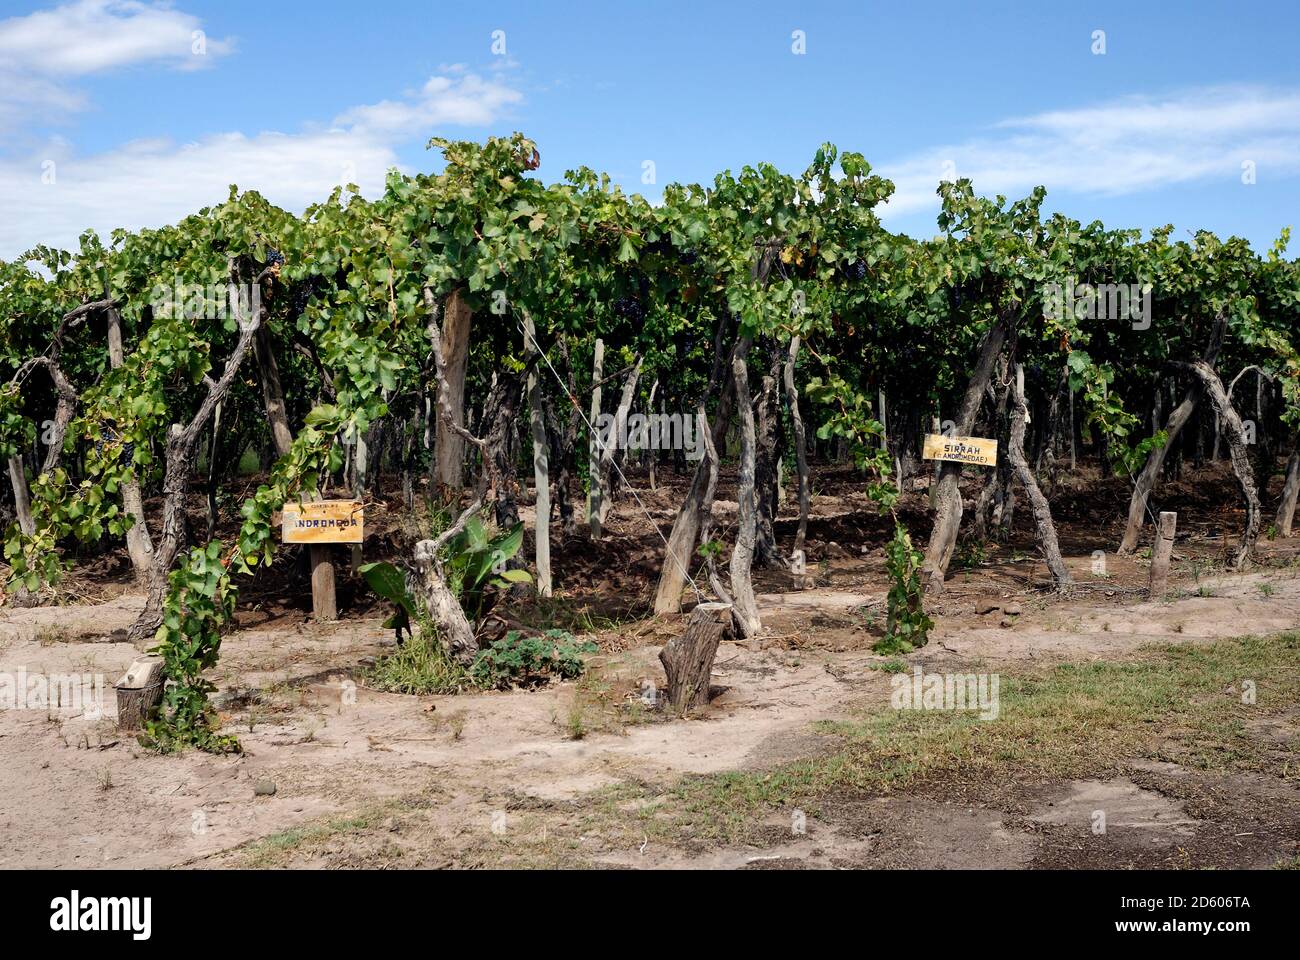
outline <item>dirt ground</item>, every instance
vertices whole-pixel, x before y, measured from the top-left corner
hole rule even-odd
[[[983,671],[1018,677],[1056,663],[1127,663],[1157,644],[1193,647],[1249,634],[1263,636],[1300,629],[1300,540],[1261,541],[1261,564],[1244,574],[1227,574],[1219,563],[1233,508],[1185,505],[1170,600],[1144,601],[1145,561],[1112,556],[1119,526],[1063,508],[1062,537],[1079,588],[1063,599],[1043,591],[1044,572],[1023,529],[985,556],[968,557],[933,610],[937,624],[929,645],[901,659],[872,654],[885,607],[880,548],[886,528],[846,479],[817,494],[808,545],[816,586],[798,591],[781,572],[757,574],[765,637],[722,647],[715,668],[716,696],[707,711],[689,720],[639,708],[645,682],[663,685],[659,646],[681,629],[680,619],[644,617],[658,539],[625,499],[604,543],[568,542],[556,550],[560,598],[544,612],[557,622],[581,624],[601,643],[585,679],[534,690],[423,697],[378,692],[365,686],[364,668],[394,645],[379,607],[357,603],[337,625],[309,624],[302,594],[280,603],[249,598],[212,674],[223,721],[245,746],[242,756],[155,755],[116,731],[111,685],[100,717],[64,708],[0,711],[0,867],[441,866],[560,865],[741,868],[916,867],[1266,867],[1295,862],[1300,848],[1300,708],[1261,710],[1249,733],[1267,753],[1249,769],[1205,768],[1133,752],[1096,777],[929,778],[901,790],[831,789],[807,812],[771,802],[746,825],[724,824],[728,811],[695,810],[688,831],[641,829],[626,815],[644,804],[689,806],[679,786],[791,768],[837,749],[827,724],[890,710],[890,670]],[[143,601],[119,585],[74,604],[0,611],[0,672],[102,674],[110,685],[140,652],[110,635],[130,623]],[[644,495],[652,514],[667,527],[674,492]],[[777,537],[789,537],[792,520],[783,513]],[[1094,830],[1097,810],[1106,811],[1107,830]]]

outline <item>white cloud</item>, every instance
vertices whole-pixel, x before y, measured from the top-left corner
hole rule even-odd
[[[0,60],[11,70],[63,76],[80,76],[130,64],[161,62],[188,68],[204,65],[204,56],[214,57],[231,51],[232,41],[206,38],[206,54],[194,53],[194,33],[202,30],[199,18],[166,5],[132,0],[78,0],[52,9],[0,21]]]
[[[0,20],[0,132],[10,132],[32,117],[53,121],[86,107],[87,97],[67,84],[76,78],[136,64],[165,64],[177,69],[191,70],[205,67],[233,49],[233,40],[206,37],[200,19],[165,5],[125,0],[79,0],[50,10]]]
[[[517,105],[523,98],[521,93],[504,83],[490,80],[485,81],[472,73],[455,80],[445,76],[432,76],[420,91],[402,100],[386,100],[376,104],[352,108],[335,119],[334,125],[381,135],[408,135],[443,124],[472,125],[487,125],[506,107]]]
[[[42,77],[11,75],[0,64],[0,132],[5,132],[19,125],[26,116],[33,114],[48,116],[67,114],[84,108],[86,101],[85,96]]]
[[[0,257],[11,257],[40,242],[74,249],[80,233],[90,227],[105,235],[115,227],[137,228],[174,222],[202,207],[223,200],[231,183],[263,193],[272,202],[296,212],[324,198],[340,183],[356,183],[366,196],[380,193],[388,169],[398,165],[396,146],[432,135],[445,126],[480,126],[495,122],[503,110],[522,101],[522,94],[509,86],[468,75],[456,80],[434,76],[418,91],[403,99],[353,108],[336,119],[331,129],[309,129],[298,133],[264,132],[253,136],[225,132],[180,145],[168,140],[136,141],[103,153],[82,156],[60,141],[51,141],[43,151],[20,158],[0,158],[0,235]]]
[[[987,136],[925,151],[874,171],[895,181],[897,192],[882,212],[887,218],[938,208],[937,184],[944,177],[969,177],[979,194],[1023,195],[1040,183],[1052,192],[1074,192],[1113,196],[1214,178],[1237,183],[1244,161],[1253,161],[1260,170],[1286,176],[1300,172],[1300,91],[1237,86],[1196,89],[1161,98],[1133,97],[1087,108],[1053,111],[999,122]]]
[[[0,163],[0,206],[9,214],[0,225],[0,256],[13,255],[39,242],[75,248],[78,235],[89,226],[106,236],[113,227],[137,228],[174,222],[205,205],[223,201],[232,182],[244,189],[257,189],[277,204],[296,211],[325,198],[334,187],[347,180],[372,193],[382,189],[384,172],[397,161],[390,147],[345,131],[295,135],[264,133],[253,137],[225,133],[180,146],[168,140],[136,141],[108,153],[79,157],[67,149],[55,150],[45,159]]]

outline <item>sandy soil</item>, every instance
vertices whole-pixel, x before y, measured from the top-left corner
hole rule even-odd
[[[116,733],[111,687],[102,717],[61,709],[0,711],[0,866],[148,866],[237,863],[248,842],[393,803],[409,815],[413,797],[423,798],[419,840],[404,863],[456,864],[455,850],[489,834],[500,811],[577,798],[617,783],[667,784],[684,774],[768,767],[821,749],[810,725],[856,704],[888,701],[888,677],[872,668],[870,617],[883,601],[878,590],[832,586],[759,597],[768,637],[721,649],[714,681],[724,689],[702,718],[595,729],[581,740],[570,739],[564,725],[577,691],[571,682],[542,689],[445,697],[411,697],[371,691],[353,681],[360,666],[392,643],[377,617],[322,628],[305,623],[298,614],[276,616],[227,636],[216,681],[224,717],[247,749],[241,757],[156,756]],[[1133,594],[1106,581],[1066,601],[1049,601],[1002,570],[958,576],[942,600],[933,642],[910,659],[925,666],[1044,659],[1120,658],[1148,641],[1187,642],[1300,627],[1300,580],[1289,569],[1199,580],[1193,593],[1162,603],[1133,602]],[[1033,833],[1082,828],[1099,795],[1109,797],[1114,830],[1140,835],[1134,843],[1176,845],[1197,818],[1150,786],[1118,781],[1057,785],[1061,794],[1009,813],[924,798],[878,798],[765,849],[602,851],[596,860],[614,866],[832,866],[863,862],[885,866],[1021,866],[1042,859]],[[123,595],[98,605],[0,611],[0,672],[99,673],[111,684],[139,652],[126,643],[102,642],[106,632],[129,624],[141,601]],[[643,677],[663,683],[656,652],[678,626],[672,620],[640,624],[622,634],[628,648],[592,662],[617,690],[635,691]],[[255,796],[258,782],[274,783],[274,795]],[[411,831],[394,818],[392,843]],[[1185,774],[1165,769],[1149,775],[1169,781]],[[1294,738],[1294,723],[1271,734]]]

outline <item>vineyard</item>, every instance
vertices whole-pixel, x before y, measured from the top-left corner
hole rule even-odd
[[[936,235],[922,240],[885,230],[877,215],[895,188],[860,155],[823,144],[800,174],[763,164],[666,190],[657,205],[585,167],[544,183],[537,144],[518,135],[479,142],[430,141],[432,174],[397,174],[373,200],[347,184],[298,216],[247,190],[163,228],[83,235],[77,250],[38,247],[0,266],[0,453],[7,463],[0,654],[74,666],[85,649],[99,672],[154,658],[163,681],[137,732],[55,718],[55,734],[27,719],[33,772],[48,749],[79,752],[85,770],[128,751],[154,782],[253,775],[274,814],[234,808],[216,846],[123,854],[125,863],[240,862],[634,862],[652,844],[670,865],[745,844],[816,862],[820,854],[783,847],[792,808],[834,830],[836,855],[906,866],[902,847],[869,847],[861,798],[919,788],[926,809],[996,805],[1051,831],[1068,827],[998,793],[1002,762],[1015,762],[1007,783],[1081,783],[1122,770],[1145,799],[1159,763],[1271,780],[1230,816],[1208,779],[1182,797],[1190,820],[1225,830],[1260,821],[1257,838],[1211,856],[1200,832],[1176,837],[1193,865],[1265,864],[1295,855],[1294,771],[1297,641],[1294,520],[1300,484],[1300,263],[1287,257],[1288,230],[1266,251],[1234,237],[1109,227],[1044,212],[1045,195],[985,198],[968,179],[942,182]],[[877,721],[827,710],[887,693],[893,676],[1001,665],[1003,723],[983,739],[957,719]],[[366,512],[360,543],[285,543],[285,515],[341,499]],[[412,840],[411,809],[457,807],[482,837],[447,854],[445,837]],[[1167,865],[1168,849],[1078,853],[1062,840],[1039,857],[1057,865]],[[321,786],[319,773],[391,753],[391,791]],[[1247,677],[1279,734],[1261,754],[1245,749],[1236,692]],[[1019,866],[1022,847],[988,853],[985,837],[962,848]],[[530,824],[512,848],[490,813]],[[799,746],[812,725],[842,753]],[[409,764],[436,766],[439,784],[419,782]]]

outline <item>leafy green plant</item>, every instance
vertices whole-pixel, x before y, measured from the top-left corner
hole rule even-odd
[[[505,569],[505,564],[520,551],[523,541],[523,523],[518,523],[509,531],[490,537],[482,521],[475,515],[466,524],[465,529],[447,544],[448,558],[445,565],[449,587],[456,591],[468,618],[480,623],[495,604],[499,590],[509,588],[512,584],[532,582],[532,576],[524,569]]]
[[[988,559],[988,551],[985,543],[972,537],[966,537],[959,541],[951,564],[958,569],[975,569],[985,564]]]
[[[893,582],[887,598],[887,619],[885,636],[872,647],[876,652],[884,654],[907,653],[928,643],[928,632],[934,625],[923,609],[924,592],[921,577],[923,554],[913,546],[910,535],[904,526],[896,520],[894,537],[885,547],[886,569]]]
[[[592,641],[579,642],[567,631],[549,630],[539,636],[531,636],[512,630],[479,653],[472,668],[472,675],[481,686],[496,688],[536,685],[555,677],[571,679],[581,675],[586,667],[581,655],[596,652],[598,646]]]
[[[220,646],[220,626],[233,615],[236,599],[227,570],[220,558],[221,542],[213,541],[204,548],[192,548],[187,563],[170,574],[168,603],[153,652],[162,657],[167,681],[158,715],[147,720],[142,740],[148,746],[168,753],[190,744],[214,753],[241,752],[236,737],[216,733],[215,715],[207,696],[217,688],[202,674],[217,662]]]
[[[360,566],[358,570],[375,593],[393,603],[396,608],[393,614],[383,622],[382,627],[395,630],[398,646],[403,644],[403,633],[411,637],[411,625],[418,615],[415,601],[408,589],[405,571],[388,562],[375,562]]]

